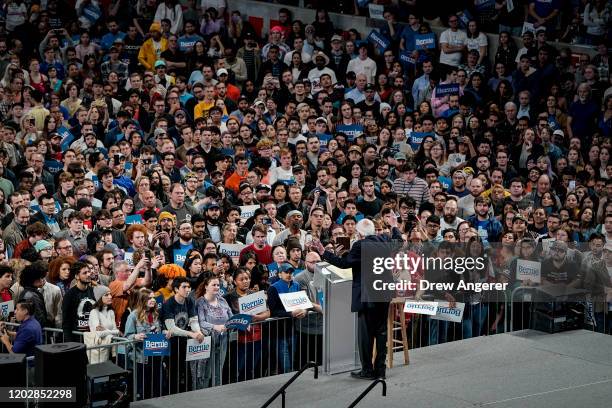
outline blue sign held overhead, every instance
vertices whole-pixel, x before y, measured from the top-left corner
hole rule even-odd
[[[388,48],[390,44],[390,41],[386,37],[375,30],[372,30],[368,36],[367,38],[369,42],[373,43],[380,51],[380,52],[384,52],[384,50]]]
[[[164,334],[148,334],[144,340],[144,357],[153,356],[167,356],[170,354],[169,343],[168,339],[166,338]]]
[[[433,33],[428,33],[426,34],[417,34],[414,36],[415,44],[415,49],[435,49],[436,45],[435,34]]]
[[[134,215],[130,215],[125,218],[125,224],[129,225],[136,224],[144,224],[143,218],[141,214],[132,214]]]

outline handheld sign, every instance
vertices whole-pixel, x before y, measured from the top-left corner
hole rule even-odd
[[[166,356],[170,355],[169,342],[166,338],[164,334],[148,334],[144,340],[144,357],[153,356]]]
[[[542,245],[542,249],[544,253],[549,253],[553,242],[557,239],[553,238],[547,238],[541,240]]]
[[[252,321],[252,316],[244,314],[237,314],[228,319],[224,326],[228,329],[236,329],[240,331],[247,331],[248,327]]]
[[[369,35],[368,34],[367,40],[373,44],[382,52],[388,48],[390,44],[390,42],[386,37],[375,30],[372,30]]]
[[[435,96],[438,97],[442,97],[448,95],[458,95],[459,93],[459,84],[453,83],[449,83],[447,84],[438,84],[435,89]]]
[[[433,33],[428,33],[426,34],[417,34],[414,36],[415,44],[415,50],[424,49],[436,49],[435,34]]]
[[[253,216],[255,211],[259,208],[260,208],[260,205],[250,205],[246,206],[240,206],[241,214],[241,216],[240,216],[242,224],[251,217]]]
[[[340,132],[345,133],[349,142],[353,142],[355,138],[359,136],[364,133],[364,128],[362,125],[356,124],[351,125],[347,125],[341,124],[343,125],[337,125],[336,128],[336,132]]]
[[[423,140],[426,136],[429,136],[433,134],[426,132],[411,132],[410,137],[410,143],[411,147],[414,151],[418,150]]]
[[[450,308],[449,302],[443,301],[437,301],[438,305],[438,308],[435,316],[432,316],[432,319],[454,322],[455,323],[461,323],[463,314],[464,313],[465,303],[456,302],[455,308]]]
[[[264,291],[260,291],[255,293],[242,297],[238,299],[239,307],[239,311],[241,314],[254,315],[264,312],[267,310],[266,296]]]
[[[14,302],[12,301],[8,301],[0,303],[0,316],[6,318],[8,318],[10,314],[14,311]]]
[[[142,224],[144,223],[143,218],[141,214],[132,214],[134,215],[130,215],[125,218],[125,224],[129,225],[136,224]]]
[[[404,313],[411,313],[427,315],[435,316],[438,308],[438,304],[439,303],[435,302],[413,301],[407,300],[404,305]]]
[[[375,19],[384,20],[384,16],[383,15],[384,11],[384,7],[385,6],[371,3],[369,5],[368,3],[369,14],[370,18]]]
[[[313,306],[307,295],[305,291],[301,291],[289,293],[279,294],[280,299],[287,312],[291,312],[295,310],[302,309],[308,309],[313,307]]]
[[[235,264],[238,264],[240,252],[247,246],[243,244],[232,244],[218,243],[218,250],[219,254],[224,254],[230,256]]]
[[[210,357],[211,347],[211,337],[207,335],[201,343],[194,339],[188,339],[186,347],[186,356],[185,361],[194,361],[199,360],[206,359]]]
[[[57,129],[57,133],[59,133],[60,134],[62,138],[60,144],[62,151],[64,151],[68,150],[71,144],[74,140],[74,137],[70,130],[63,126],[62,126]]]
[[[415,66],[416,65],[416,61],[412,56],[412,52],[408,50],[405,50],[400,52],[399,57],[400,62],[406,67],[410,68]]]
[[[522,259],[517,259],[517,272],[516,279],[522,281],[528,280],[535,283],[541,283],[541,263]]]

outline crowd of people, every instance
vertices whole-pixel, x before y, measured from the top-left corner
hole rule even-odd
[[[350,27],[336,27],[325,9],[315,10],[312,24],[292,19],[289,9],[280,9],[276,23],[263,38],[238,10],[228,10],[224,1],[58,1],[37,2],[10,0],[4,3],[4,22],[0,27],[0,263],[0,296],[21,322],[22,338],[11,347],[32,354],[41,327],[63,328],[64,340],[84,341],[77,333],[95,333],[94,342],[121,335],[140,342],[150,333],[164,333],[170,340],[180,364],[168,365],[163,358],[125,362],[140,372],[140,396],[160,395],[152,384],[168,384],[172,392],[218,384],[227,357],[242,380],[261,375],[262,354],[271,353],[278,373],[291,370],[298,355],[321,352],[321,305],[313,285],[315,265],[323,257],[345,254],[361,236],[357,223],[371,219],[376,235],[398,233],[411,248],[444,258],[495,250],[485,271],[465,278],[475,281],[538,285],[517,280],[516,266],[520,259],[543,263],[541,284],[562,282],[595,295],[590,325],[602,332],[611,328],[612,252],[612,102],[606,27],[610,5],[600,1],[586,2],[587,37],[595,52],[576,55],[551,43],[560,1],[530,1],[528,16],[534,31],[519,32],[525,17],[500,14],[498,48],[489,46],[481,13],[469,19],[449,7],[443,21],[447,28],[435,36],[415,1],[401,0],[403,8],[384,8],[385,25],[375,38]],[[470,296],[457,339],[501,331],[508,311]],[[265,290],[268,308],[254,316],[251,331],[232,337],[223,324],[238,311],[239,298]],[[200,341],[213,336],[213,359],[185,364],[184,343],[190,338]],[[286,312],[280,294],[305,290],[315,308]],[[414,319],[429,331],[428,344],[446,341],[449,325]],[[256,324],[272,317],[283,319],[273,330]],[[494,10],[509,10],[508,1],[494,1]],[[434,293],[452,302],[461,300],[452,293]],[[8,351],[16,331],[2,336]],[[514,10],[521,10],[524,2],[514,1]],[[418,40],[434,37],[427,47]]]

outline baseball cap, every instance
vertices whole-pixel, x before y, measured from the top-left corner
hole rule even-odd
[[[255,190],[256,192],[261,191],[271,191],[271,187],[268,185],[264,184],[260,184],[256,186]]]
[[[351,146],[348,150],[349,154],[351,152],[358,152],[360,154],[362,153],[361,148],[358,146],[352,145],[354,146]]]
[[[403,153],[402,152],[398,152],[394,155],[394,159],[397,160],[407,160],[407,156]]]
[[[331,39],[331,42],[340,41],[340,42],[344,40],[342,38],[341,36],[336,34],[337,35],[333,35]]]
[[[157,60],[154,65],[154,68],[162,67],[160,66],[166,67],[166,63],[162,60]]]
[[[559,136],[565,137],[565,135],[563,131],[564,130],[558,129],[553,132],[553,135],[561,135]]]
[[[373,84],[367,84],[364,89],[366,91],[375,90],[375,88]]]
[[[275,26],[271,28],[271,32],[278,32],[282,33],[283,31],[283,29],[279,26]]]
[[[220,205],[215,201],[211,201],[213,202],[208,203],[205,208],[207,210],[215,208],[220,208]]]
[[[228,75],[228,73],[227,69],[223,68],[221,68],[217,70],[216,74],[217,76],[224,75]]]

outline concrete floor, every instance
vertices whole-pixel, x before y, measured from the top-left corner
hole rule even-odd
[[[387,372],[387,396],[382,398],[380,384],[360,403],[359,407],[423,407],[458,408],[472,407],[517,408],[612,407],[612,337],[587,331],[575,331],[551,335],[535,331],[523,331],[516,333],[477,338],[413,350],[410,353],[410,365],[402,367],[400,355],[396,354],[395,367]],[[242,408],[259,407],[289,378],[289,374],[135,403],[131,406],[141,408],[201,408],[219,404],[225,408]],[[287,390],[287,407],[345,408],[368,386],[369,382],[351,379],[347,374],[331,376],[321,375],[314,381],[312,373],[306,372]],[[280,397],[270,406],[281,407]]]

